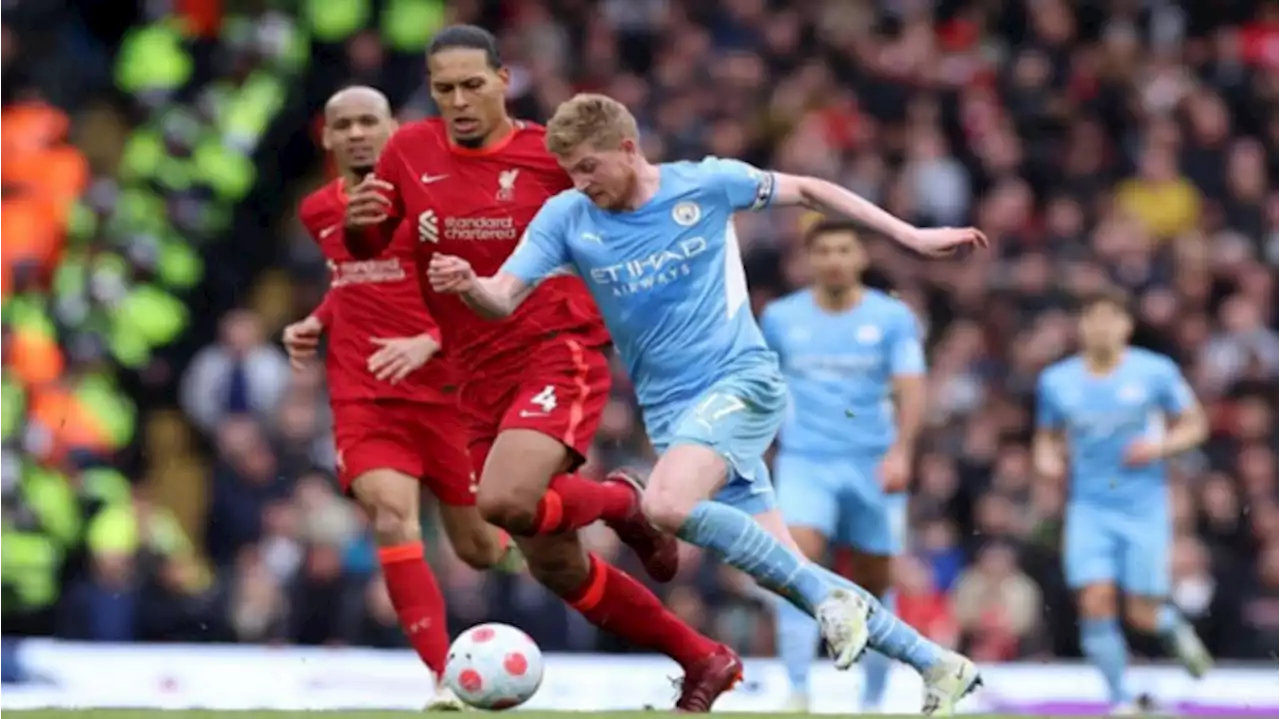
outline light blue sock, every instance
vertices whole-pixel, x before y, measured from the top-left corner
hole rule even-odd
[[[803,612],[788,601],[779,598],[776,617],[778,651],[790,680],[792,691],[808,695],[810,674],[820,636],[818,624],[813,618]]]
[[[1110,702],[1114,705],[1130,700],[1125,684],[1125,675],[1127,660],[1127,649],[1121,628],[1115,617],[1107,619],[1082,619],[1081,624],[1081,634],[1080,641],[1083,654],[1097,667],[1102,674],[1107,685]]]
[[[868,624],[870,638],[869,646],[880,653],[909,665],[922,673],[936,664],[945,653],[944,649],[924,637],[915,629],[901,620],[864,588],[823,568],[823,573],[830,582],[858,593],[872,605],[875,610],[870,617]]]
[[[863,702],[862,708],[865,712],[870,709],[878,709],[882,704],[892,663],[891,659],[879,651],[873,651],[866,654],[861,663],[864,671]],[[894,593],[891,591],[881,598],[882,611],[892,613],[896,610]]]
[[[694,508],[677,533],[681,539],[716,552],[724,561],[751,576],[762,586],[785,598],[806,613],[813,617],[815,608],[836,586],[826,577],[818,566],[790,550],[757,524],[751,516],[731,506],[703,499]]]

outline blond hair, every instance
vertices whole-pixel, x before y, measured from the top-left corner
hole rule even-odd
[[[549,152],[558,156],[568,155],[581,145],[588,144],[599,149],[614,149],[625,139],[638,140],[638,130],[636,120],[623,104],[605,95],[588,93],[576,95],[560,105],[547,125],[545,142]]]

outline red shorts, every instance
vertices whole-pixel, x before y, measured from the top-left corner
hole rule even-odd
[[[366,472],[376,469],[391,469],[418,479],[429,487],[442,503],[458,506],[475,505],[475,483],[466,449],[466,423],[456,406],[451,404],[427,404],[400,400],[334,401],[333,406],[339,483],[344,491],[349,491],[352,482]]]
[[[611,375],[609,360],[602,348],[585,346],[572,336],[559,336],[527,351],[526,363],[519,372],[506,377],[499,376],[478,378],[467,382],[461,393],[461,403],[467,415],[470,433],[468,447],[473,467],[478,473],[482,470],[493,443],[500,432],[509,429],[528,429],[537,431],[558,440],[572,451],[574,469],[582,463],[592,442],[610,395]]]

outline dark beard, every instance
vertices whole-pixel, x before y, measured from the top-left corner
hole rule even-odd
[[[457,137],[452,138],[454,143],[459,146],[467,149],[474,150],[481,149],[485,141],[485,136],[481,135],[482,136],[461,138]]]
[[[352,166],[350,169],[353,175],[362,179],[373,172],[375,168],[371,165],[362,165],[358,166]]]

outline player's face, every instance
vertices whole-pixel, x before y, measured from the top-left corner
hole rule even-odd
[[[843,290],[853,286],[861,275],[866,265],[866,253],[860,241],[852,232],[841,231],[824,233],[813,238],[809,247],[808,256],[815,283],[824,289],[835,290]]]
[[[1127,312],[1111,303],[1099,302],[1084,309],[1080,318],[1080,336],[1083,349],[1087,352],[1093,351],[1110,352],[1119,351],[1129,339],[1132,328],[1132,322]]]
[[[489,66],[486,52],[466,47],[438,51],[428,58],[429,82],[432,96],[446,124],[450,136],[457,144],[467,147],[480,147],[507,116],[505,105],[505,97],[509,82],[509,71],[505,68],[495,69]]]
[[[585,194],[598,207],[608,210],[619,210],[624,208],[635,190],[636,176],[634,163],[638,150],[634,141],[626,138],[618,148],[598,148],[586,142],[566,155],[558,158],[561,165],[574,183],[574,187]]]
[[[355,96],[327,107],[323,141],[324,147],[333,154],[336,162],[343,171],[362,173],[372,171],[383,148],[395,128],[395,124],[387,112],[386,108],[371,97]]]

